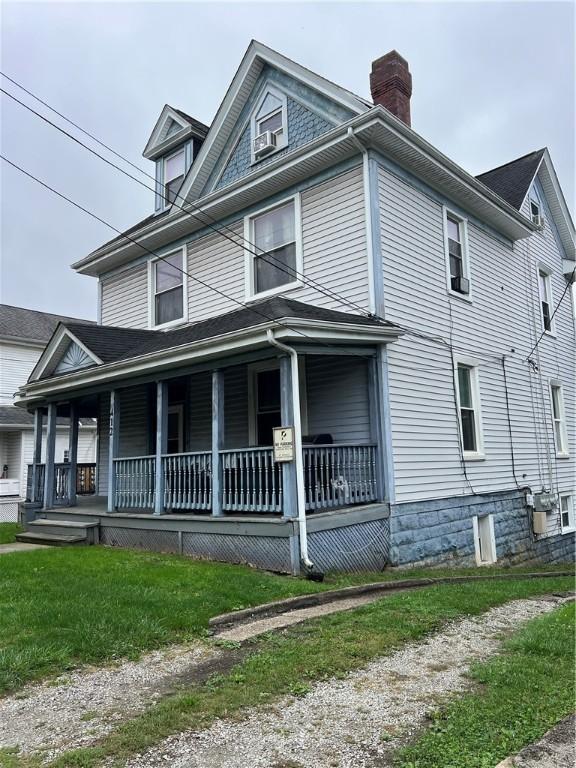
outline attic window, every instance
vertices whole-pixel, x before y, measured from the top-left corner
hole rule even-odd
[[[287,145],[287,113],[286,98],[281,94],[268,91],[260,101],[255,110],[252,122],[252,147],[253,163],[283,147]]]
[[[532,222],[538,226],[542,226],[543,222],[541,211],[541,207],[539,203],[534,199],[530,199],[530,214]]]
[[[164,159],[164,197],[165,206],[174,202],[184,178],[185,163],[184,150],[182,149]]]

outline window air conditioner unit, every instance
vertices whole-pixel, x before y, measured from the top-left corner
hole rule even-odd
[[[253,139],[253,146],[254,156],[257,158],[264,157],[276,148],[276,135],[270,131],[266,131]]]
[[[542,215],[538,214],[532,216],[532,221],[539,229],[543,229],[544,227],[544,219]]]
[[[462,277],[453,277],[451,280],[451,286],[454,291],[464,294],[469,294],[469,279]]]

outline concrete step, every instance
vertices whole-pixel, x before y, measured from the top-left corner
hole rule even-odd
[[[58,546],[86,544],[87,540],[85,535],[60,535],[45,533],[22,532],[16,535],[16,540],[20,542],[27,543],[43,544],[47,545]]]

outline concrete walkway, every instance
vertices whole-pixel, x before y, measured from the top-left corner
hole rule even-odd
[[[46,545],[34,544],[30,543],[12,542],[14,543],[2,544],[0,546],[0,555],[5,554],[16,552],[23,552],[38,549],[45,549],[50,547]]]
[[[576,741],[575,737],[576,717],[572,715],[562,721],[544,735],[542,739],[522,750],[518,755],[508,758],[499,764],[496,768],[573,768],[576,763]]]

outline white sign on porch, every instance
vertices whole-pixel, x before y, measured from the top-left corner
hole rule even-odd
[[[285,462],[294,460],[294,431],[293,427],[277,427],[273,429],[273,456],[275,462]]]

